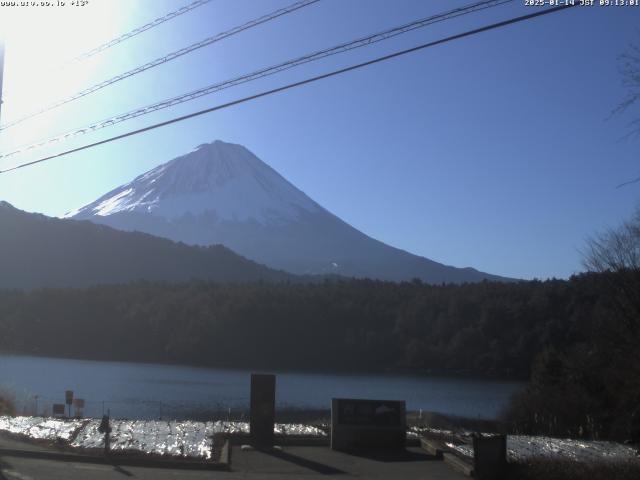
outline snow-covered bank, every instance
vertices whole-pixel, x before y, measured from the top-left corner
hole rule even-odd
[[[113,420],[111,424],[111,450],[118,451],[140,452],[150,454],[195,458],[212,459],[212,437],[216,430],[214,422],[170,421],[137,421]],[[69,445],[75,448],[86,449],[100,449],[104,447],[104,435],[97,430],[101,421],[94,419],[86,423]]]
[[[22,435],[37,440],[62,441],[70,441],[77,430],[81,429],[86,420],[65,420],[50,418],[23,416],[14,417],[8,416],[0,416],[0,431],[5,431],[14,434]]]
[[[213,452],[213,435],[217,433],[249,434],[249,424],[245,422],[227,422],[223,421],[209,422],[181,421],[111,420],[111,450],[116,451],[151,454],[167,456],[211,460]],[[67,419],[20,416],[16,417],[0,416],[0,430],[38,440],[43,440],[65,445],[77,449],[103,449],[104,435],[97,431],[101,421],[94,419]],[[311,437],[326,437],[326,433],[321,429],[311,426],[299,424],[276,424],[273,431],[277,435],[287,435]]]
[[[210,460],[213,455],[213,436],[218,433],[228,433],[234,435],[250,433],[248,422],[224,421],[208,422],[144,420],[112,420],[111,447],[113,451],[149,454],[173,457]],[[506,438],[509,461],[525,461],[532,458],[544,458],[578,460],[617,459],[639,458],[636,448],[614,442],[562,439],[539,436],[510,435]],[[38,440],[51,442],[81,450],[103,449],[104,435],[98,432],[99,419],[67,419],[20,416],[16,417],[0,416],[0,430]],[[442,430],[412,427],[407,433],[409,438],[415,438],[423,435],[436,436],[444,440],[448,448],[470,458],[474,455],[469,432],[459,433]],[[275,435],[326,438],[328,433],[318,427],[301,424],[279,424],[274,427]]]
[[[639,459],[638,450],[630,446],[615,442],[607,441],[565,439],[542,436],[515,435],[507,435],[507,456],[509,461],[522,462],[534,458],[560,459],[564,460],[587,461],[605,459]],[[450,449],[455,451],[465,457],[473,458],[473,450],[471,432],[456,432],[426,428],[413,428],[413,435],[419,436],[423,435],[438,437]]]
[[[507,436],[507,454],[510,461],[525,461],[531,458],[543,457],[548,458],[568,459],[579,461],[605,459],[621,459],[638,458],[638,453],[636,449],[622,444],[606,441],[589,441],[569,439],[563,439],[540,436],[511,435]],[[463,444],[455,445],[451,444],[452,447],[466,456],[473,457],[473,447],[469,444]]]

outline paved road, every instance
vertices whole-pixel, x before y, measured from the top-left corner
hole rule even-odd
[[[400,478],[404,479],[459,480],[468,478],[454,471],[443,462],[435,460],[417,448],[409,449],[400,456],[371,458],[346,454],[332,451],[326,447],[286,447],[281,451],[264,452],[256,451],[244,451],[235,446],[232,451],[231,472],[215,471],[202,471],[135,467],[49,460],[39,458],[0,456],[0,480],[93,480],[114,479],[123,480],[128,477],[145,480],[184,479],[207,479],[234,480],[238,479],[259,480],[292,479],[301,478],[310,480],[334,476],[343,478],[356,477],[363,479],[381,479]],[[0,447],[15,448],[20,442],[0,440]]]
[[[118,479],[122,480],[128,477],[147,480],[182,479],[192,479],[197,480],[201,479],[224,478],[215,476],[227,472],[194,471],[178,470],[117,466],[67,462],[24,458],[13,458],[5,457],[0,460],[0,478],[4,480],[94,480]]]
[[[327,476],[346,477],[356,477],[364,479],[399,479],[460,480],[469,478],[456,472],[443,462],[436,460],[418,448],[410,448],[401,455],[390,456],[386,458],[357,456],[333,451],[326,447],[285,447],[282,452],[265,453],[254,451],[242,451],[235,447],[232,452],[232,468],[236,477],[229,478],[264,479],[295,478],[314,479],[327,478]]]

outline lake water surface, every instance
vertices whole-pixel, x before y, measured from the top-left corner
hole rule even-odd
[[[191,412],[207,409],[247,409],[249,402],[250,370],[241,370],[138,363],[93,361],[40,357],[0,355],[0,388],[10,391],[15,398],[20,413],[34,413],[37,394],[38,412],[51,412],[52,403],[64,403],[64,390],[73,390],[76,397],[84,398],[86,402],[84,413],[88,416],[102,415],[103,407],[110,410],[112,416],[122,418],[185,418]],[[329,409],[331,397],[370,398],[407,401],[407,410],[424,410],[469,417],[494,418],[506,404],[512,394],[525,385],[519,382],[493,381],[392,374],[332,374],[277,372],[270,371],[276,374],[276,400],[279,407],[319,408]]]

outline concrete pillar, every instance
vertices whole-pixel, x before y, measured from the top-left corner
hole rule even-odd
[[[273,446],[274,440],[275,405],[275,375],[267,374],[251,374],[250,420],[250,431],[251,445],[259,447],[269,447]]]
[[[507,464],[506,457],[506,435],[488,435],[476,434],[473,436],[474,458],[474,477],[480,480],[499,480],[505,477]]]

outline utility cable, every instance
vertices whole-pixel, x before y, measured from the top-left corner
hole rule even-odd
[[[187,54],[249,29],[257,26],[315,3],[320,0],[302,0],[285,7],[277,10],[226,31],[217,34],[153,60],[135,68],[98,83],[80,91],[66,98],[53,103],[19,118],[13,121],[0,126],[0,132],[21,123],[27,120],[76,100],[98,91],[106,87],[155,67],[166,63]]]
[[[308,63],[358,48],[364,47],[429,25],[507,3],[514,0],[486,0],[428,17],[332,47],[249,73],[190,92],[121,114],[94,123],[62,134],[21,147],[5,154],[0,154],[0,159],[7,158],[23,152],[99,130],[147,114],[192,100],[235,86],[262,78]]]
[[[175,11],[173,11],[146,24],[109,41],[64,62],[56,67],[46,69],[46,71],[54,71],[63,68],[69,64],[79,62],[97,54],[103,51],[143,32],[181,15],[206,4],[213,0],[196,0],[190,4],[186,5]],[[8,96],[5,90],[5,98]]]
[[[92,56],[142,33],[161,24],[166,22],[186,13],[204,5],[212,1],[213,0],[196,0],[191,3],[154,20],[144,25],[134,29],[120,36],[83,53],[71,60],[72,62],[83,60]]]
[[[0,171],[1,174],[13,171],[94,147],[185,120],[254,100],[301,86],[385,61],[411,53],[474,35],[564,10],[579,5],[575,3],[546,9],[467,31],[407,49],[399,51],[364,62],[292,83],[233,101],[212,107],[165,121],[109,138],[32,161],[28,162]]]

